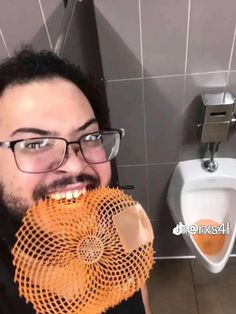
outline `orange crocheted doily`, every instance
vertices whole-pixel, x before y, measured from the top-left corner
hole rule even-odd
[[[19,294],[32,304],[38,314],[60,314],[65,313],[82,314],[97,314],[101,313],[133,295],[146,282],[153,264],[153,234],[151,224],[143,208],[130,197],[118,189],[100,188],[83,194],[78,198],[70,200],[63,199],[59,200],[48,199],[39,202],[27,211],[21,227],[17,233],[17,240],[12,252],[14,257],[13,263],[15,267],[15,280],[19,286]]]

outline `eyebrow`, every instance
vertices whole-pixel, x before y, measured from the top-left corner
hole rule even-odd
[[[91,118],[93,119],[88,120],[85,124],[78,128],[77,131],[83,131],[91,125],[96,123],[97,125],[98,122],[96,118]]]
[[[17,129],[11,133],[11,137],[19,133],[34,133],[43,136],[55,136],[59,135],[58,132],[46,130],[41,129],[37,128],[26,127],[22,128]],[[96,118],[92,118],[89,120],[77,129],[76,131],[82,131],[89,127],[91,124],[98,123]]]

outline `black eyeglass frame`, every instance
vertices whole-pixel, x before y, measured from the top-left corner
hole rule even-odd
[[[122,128],[118,129],[114,129],[108,128],[110,129],[104,129],[94,132],[90,132],[85,134],[75,141],[69,141],[64,138],[60,137],[51,136],[39,137],[35,137],[24,139],[20,139],[12,141],[6,141],[0,142],[0,147],[4,148],[11,149],[12,153],[13,153],[16,164],[18,168],[21,172],[34,174],[45,173],[49,172],[54,171],[60,167],[63,163],[68,153],[68,149],[69,145],[74,144],[78,144],[79,146],[79,150],[81,153],[85,161],[90,164],[99,164],[107,162],[111,160],[116,157],[116,156],[112,158],[105,161],[99,162],[91,162],[86,159],[83,152],[83,149],[81,149],[81,140],[85,137],[89,135],[97,134],[111,131],[113,132],[117,132],[119,135],[121,140],[125,135],[125,130]],[[66,146],[64,154],[62,159],[58,166],[54,169],[45,171],[33,172],[28,172],[21,169],[20,168],[17,161],[15,154],[15,145],[20,142],[29,140],[33,140],[35,139],[58,139],[63,140],[66,144]]]

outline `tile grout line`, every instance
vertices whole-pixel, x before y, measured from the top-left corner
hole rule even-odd
[[[47,35],[51,51],[53,48],[49,32],[46,21],[42,5],[41,0],[38,0],[38,1],[40,8],[43,20]]]
[[[143,51],[142,31],[142,23],[141,4],[141,0],[138,1],[139,17],[139,26],[140,40],[140,44],[141,64],[141,68],[142,78],[141,83],[142,91],[142,95],[143,115],[143,119],[144,135],[144,139],[145,159],[145,163],[146,168],[145,170],[146,178],[146,183],[147,203],[147,211],[150,216],[150,199],[149,194],[150,196],[149,185],[149,179],[148,162],[147,143],[147,138],[146,119],[146,114],[145,97],[144,92],[145,94],[144,85],[144,70]]]
[[[8,56],[9,58],[11,56],[6,43],[2,30],[1,28],[0,30],[0,34],[5,48]]]
[[[220,73],[224,73],[228,71],[228,70],[225,69],[225,70],[207,71],[209,72],[198,72],[188,73],[186,74],[187,78],[189,76],[202,75],[215,74]]]
[[[179,162],[177,161],[171,161],[167,162],[159,162],[155,163],[151,162],[147,164],[151,166],[167,165],[171,164],[175,164]],[[142,164],[129,164],[125,165],[125,164],[118,165],[118,167],[122,168],[131,167],[143,167],[148,165],[145,163],[140,163]]]
[[[143,78],[141,82],[142,94],[142,102],[143,116],[143,120],[144,136],[144,140],[145,156],[145,165],[146,167],[148,162],[147,149],[147,142],[146,121],[146,111],[145,102],[144,85],[144,81]]]
[[[68,35],[71,24],[74,14],[77,3],[77,1],[74,2],[74,7],[72,8],[72,12],[68,26],[68,28],[67,28],[64,40],[64,43],[65,45]],[[61,47],[61,52],[63,52],[64,48],[64,44],[62,48]]]
[[[184,123],[184,115],[186,96],[186,85],[187,73],[188,59],[189,41],[190,20],[191,12],[191,0],[189,0],[188,3],[188,10],[187,23],[186,38],[185,57],[184,75],[183,90],[182,109],[181,111],[182,115],[180,131],[180,140],[179,146],[180,144],[179,156],[179,160],[182,160],[183,156],[183,149]]]
[[[142,32],[142,23],[141,6],[141,0],[137,0],[140,2],[138,2],[139,18],[139,29],[140,45],[140,49],[141,65],[141,76],[143,80],[144,74],[144,68],[143,53],[143,49]]]
[[[162,78],[180,77],[184,77],[184,76],[188,77],[190,76],[205,75],[221,73],[228,73],[228,70],[218,70],[216,71],[202,72],[186,73],[186,75],[184,73],[182,74],[175,74],[165,75],[155,76],[139,77],[115,79],[108,79],[105,81],[109,83],[126,81],[140,80],[144,80]],[[231,70],[231,72],[236,72],[236,70]]]
[[[185,75],[183,74],[169,74],[171,75],[166,75],[152,76],[145,76],[144,78],[145,80],[159,78],[163,78],[176,77],[180,77]]]
[[[146,118],[146,110],[145,101],[145,97],[144,92],[145,94],[144,84],[144,80],[141,81],[142,87],[142,94],[143,112],[143,119],[144,135],[144,139],[145,157],[146,177],[146,184],[147,202],[148,212],[150,215],[150,194],[149,181],[149,177],[148,160],[147,142],[147,135]]]
[[[197,296],[197,292],[195,283],[194,278],[193,269],[191,261],[189,261],[190,265],[190,269],[192,280],[192,284],[194,292],[194,297],[196,306],[197,314],[200,314],[199,308],[199,304]]]
[[[230,72],[232,61],[234,50],[235,45],[236,31],[236,23],[235,26],[233,39],[230,55],[228,69],[227,77],[225,86],[225,90],[227,88],[229,81]]]
[[[146,165],[144,162],[143,164],[139,164],[127,165],[117,165],[118,168],[122,168],[133,167],[131,166],[137,167],[146,166]]]
[[[113,79],[109,79],[105,81],[109,82],[117,82],[124,81],[141,80],[151,79],[162,78],[175,77],[184,76],[184,74],[172,74],[174,75],[169,75],[153,76],[146,76],[145,78],[145,76],[129,78]]]
[[[189,42],[189,35],[190,23],[191,7],[191,0],[189,0],[188,3],[188,13],[187,24],[186,41],[185,59],[184,75],[186,78],[187,70],[188,62],[188,58]]]

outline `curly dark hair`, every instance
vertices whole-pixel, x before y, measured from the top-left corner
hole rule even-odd
[[[43,50],[39,52],[35,52],[30,46],[26,46],[14,54],[14,56],[6,59],[0,64],[0,98],[7,87],[21,84],[25,84],[33,81],[44,80],[56,77],[60,77],[72,82],[85,94],[91,105],[100,127],[106,127],[108,123],[108,108],[105,103],[99,87],[91,82],[80,70],[79,68],[67,60],[60,57],[51,51]]]

